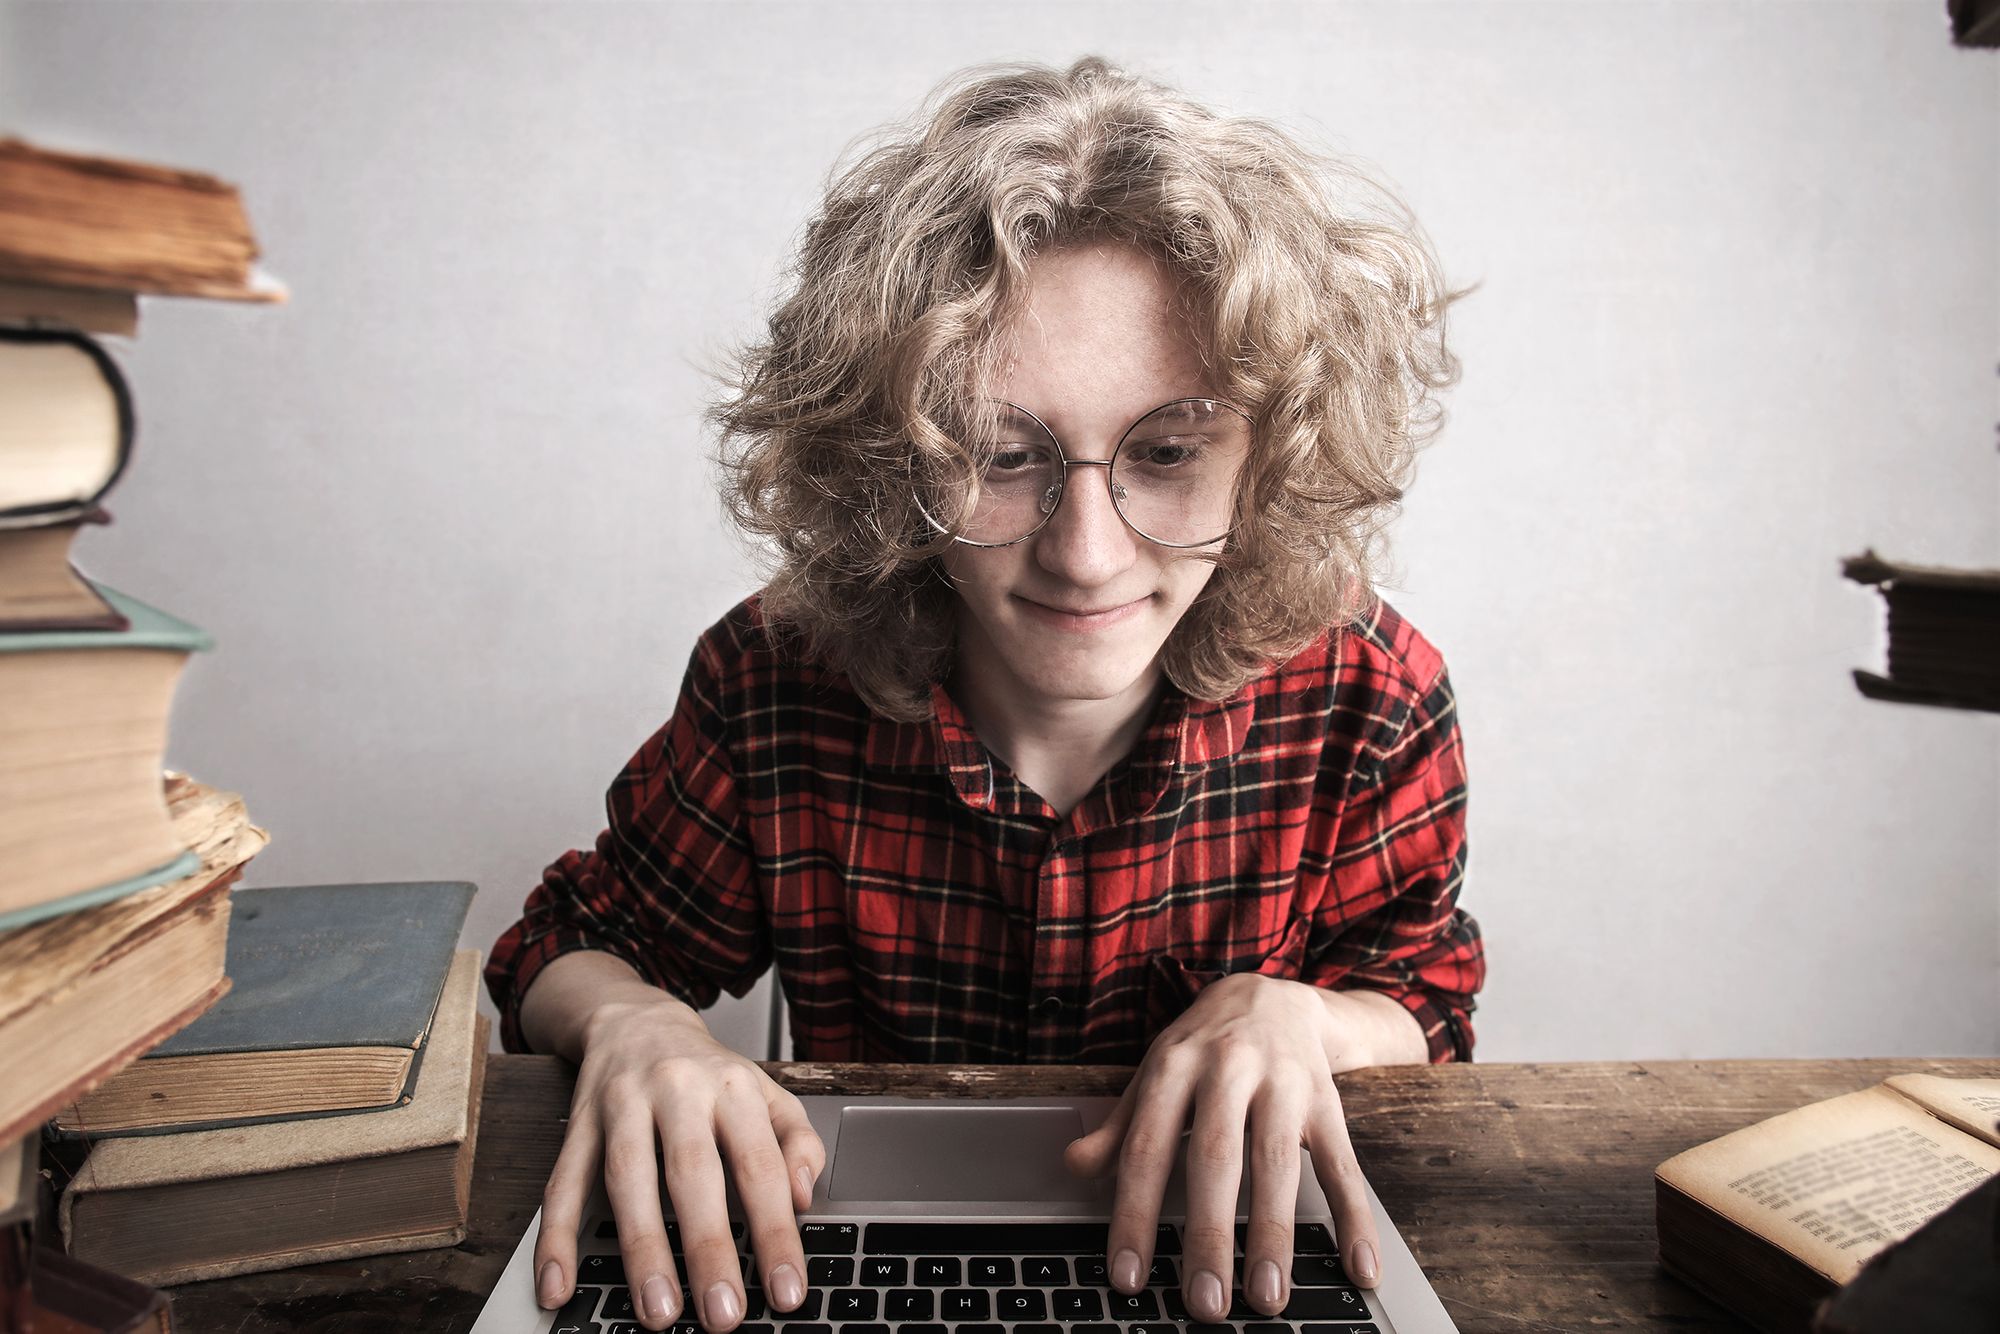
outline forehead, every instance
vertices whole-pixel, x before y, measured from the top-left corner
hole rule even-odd
[[[1022,314],[1002,334],[998,370],[986,392],[1030,409],[1057,431],[1118,431],[1147,410],[1176,398],[1213,395],[1192,300],[1168,267],[1142,250],[1116,242],[1098,241],[1068,246],[1037,257],[1030,265]]]

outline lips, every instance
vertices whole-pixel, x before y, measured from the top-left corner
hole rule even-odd
[[[1086,630],[1114,624],[1135,615],[1145,607],[1149,599],[1143,597],[1125,603],[1091,608],[1073,608],[1042,603],[1028,598],[1019,599],[1032,618],[1060,628]]]

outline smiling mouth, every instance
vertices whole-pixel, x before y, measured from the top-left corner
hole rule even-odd
[[[1134,614],[1146,604],[1147,599],[1142,597],[1129,602],[1096,609],[1071,609],[1045,604],[1026,598],[1020,599],[1036,618],[1065,628],[1088,629],[1111,624]]]

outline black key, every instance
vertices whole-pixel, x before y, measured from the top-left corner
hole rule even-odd
[[[1070,1334],[1119,1334],[1119,1327],[1109,1323],[1088,1323],[1073,1325],[1070,1330]]]
[[[992,1314],[990,1296],[987,1291],[980,1289],[954,1289],[940,1293],[939,1308],[939,1318],[953,1322],[990,1320]],[[961,1324],[959,1334],[966,1334],[965,1327]]]
[[[580,1284],[608,1285],[622,1285],[627,1283],[621,1258],[617,1255],[593,1254],[579,1257],[577,1279]]]
[[[1184,1327],[1189,1334],[1236,1334],[1236,1327],[1228,1323],[1211,1323],[1191,1322]]]
[[[603,1307],[600,1314],[604,1320],[637,1321],[637,1316],[630,1287],[620,1286],[609,1290]]]
[[[651,1334],[643,1326],[635,1322],[614,1322],[606,1328],[605,1334]]]
[[[1165,1288],[1178,1287],[1179,1280],[1175,1264],[1171,1259],[1156,1257],[1151,1266],[1146,1286]]]
[[[1106,1294],[1107,1309],[1111,1317],[1122,1322],[1148,1322],[1161,1320],[1161,1311],[1154,1293],[1147,1289],[1134,1294],[1128,1294],[1112,1291]],[[1185,1320],[1185,1315],[1173,1317],[1177,1320]]]
[[[1178,1229],[1165,1224],[1161,1224],[1157,1227],[1155,1250],[1155,1255],[1181,1255],[1181,1240]]]
[[[862,1250],[867,1254],[918,1256],[935,1255],[941,1252],[962,1254],[1103,1254],[1107,1227],[1102,1223],[916,1222],[869,1222]]]
[[[1344,1322],[1336,1324],[1318,1323],[1308,1323],[1302,1326],[1303,1334],[1379,1334],[1378,1326],[1371,1322]]]
[[[667,1334],[704,1334],[703,1330],[698,1321],[691,1318],[686,1318],[678,1321],[669,1326]],[[684,1311],[689,1308],[684,1304]]]
[[[1188,1323],[1189,1316],[1180,1290],[1177,1286],[1163,1290],[1161,1295],[1165,1310],[1166,1317],[1178,1325]]]
[[[747,1321],[761,1319],[765,1314],[765,1297],[760,1288],[746,1286],[745,1295],[745,1306],[743,1319]]]
[[[1074,1280],[1077,1285],[1100,1288],[1109,1286],[1107,1260],[1101,1255],[1077,1257],[1074,1263]]]
[[[915,1323],[902,1326],[901,1334],[947,1334],[947,1328],[944,1324],[930,1323]]]
[[[1300,1254],[1328,1254],[1337,1253],[1334,1241],[1326,1225],[1322,1223],[1296,1223],[1294,1232],[1293,1251]]]
[[[956,1327],[956,1334],[1007,1334],[1006,1327],[996,1323],[974,1323],[972,1324],[961,1324]],[[1106,1331],[1105,1334],[1116,1334],[1116,1331]]]
[[[901,1257],[870,1257],[862,1260],[860,1283],[873,1287],[899,1287],[908,1283],[907,1270],[907,1261]]]
[[[812,1322],[821,1320],[821,1309],[826,1293],[818,1287],[812,1287],[807,1290],[799,1307],[791,1312],[769,1311],[770,1318],[781,1323],[788,1329],[796,1329],[799,1322]]]
[[[854,1251],[858,1237],[859,1225],[852,1223],[807,1222],[799,1227],[804,1254],[809,1256],[834,1254],[851,1255]],[[870,1226],[871,1233],[880,1224]]]
[[[955,1287],[960,1285],[960,1260],[955,1257],[922,1257],[915,1261],[912,1282],[925,1287]]]
[[[566,1322],[559,1319],[551,1328],[550,1334],[600,1334],[601,1326],[594,1321],[572,1321]]]
[[[1104,1313],[1101,1296],[1096,1290],[1069,1288],[1058,1290],[1050,1294],[1052,1311],[1055,1319],[1067,1322],[1102,1320]]]
[[[783,1323],[779,1327],[783,1334],[833,1334],[833,1329],[831,1325],[823,1323],[794,1323]]]
[[[828,1295],[826,1310],[828,1319],[841,1322],[854,1321],[871,1321],[876,1318],[878,1309],[878,1295],[875,1291],[864,1288],[844,1288],[835,1290]]]
[[[1364,1321],[1370,1320],[1371,1314],[1360,1291],[1351,1287],[1330,1287],[1326,1288],[1294,1288],[1282,1314],[1288,1320],[1331,1320]]]
[[[1063,1334],[1062,1326],[1052,1323],[1028,1323],[1015,1326],[1012,1334]]]
[[[1182,1334],[1182,1325],[1172,1323],[1132,1322],[1122,1326],[1123,1334]]]
[[[896,1322],[928,1321],[933,1319],[935,1294],[932,1289],[895,1289],[885,1295],[883,1306],[883,1316],[885,1320]]]
[[[615,1220],[606,1220],[599,1223],[594,1233],[595,1239],[616,1239],[616,1229]]]
[[[1352,1286],[1338,1257],[1328,1255],[1307,1255],[1294,1257],[1292,1268],[1292,1283],[1296,1287]]]
[[[855,1323],[842,1326],[842,1334],[890,1334],[889,1325],[881,1323]]]
[[[1294,1334],[1293,1327],[1285,1323],[1270,1321],[1246,1323],[1244,1327],[1244,1334]]]
[[[559,1310],[555,1318],[555,1324],[582,1324],[590,1321],[605,1290],[601,1288],[580,1286],[575,1289],[571,1298]]]
[[[852,1286],[854,1279],[855,1261],[850,1257],[816,1256],[808,1259],[808,1285],[812,1287]]]
[[[1021,1283],[1037,1287],[1060,1287],[1070,1284],[1068,1262],[1060,1257],[1032,1257],[1021,1260]]]
[[[1035,1289],[1006,1289],[996,1294],[995,1314],[1003,1320],[1014,1322],[1043,1320],[1047,1318],[1048,1311],[1044,1293]]]
[[[967,1282],[977,1286],[990,1287],[1012,1286],[1016,1282],[1014,1261],[1010,1258],[998,1257],[974,1258],[966,1262]]]
[[[738,1325],[733,1334],[773,1334],[773,1326],[768,1323],[757,1322],[759,1323],[746,1322]]]

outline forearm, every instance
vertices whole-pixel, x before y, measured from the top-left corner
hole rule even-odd
[[[1420,1023],[1408,1008],[1384,993],[1358,988],[1335,990],[1315,987],[1329,1019],[1327,1052],[1333,1073],[1379,1065],[1424,1064],[1430,1061],[1429,1046]]]
[[[612,954],[595,950],[583,950],[561,955],[536,975],[520,1006],[521,1032],[535,1052],[557,1054],[577,1065],[583,1062],[585,1029],[593,1013],[607,1003],[624,1002],[659,1004],[701,1023],[696,1011],[644,980],[628,963]]]

